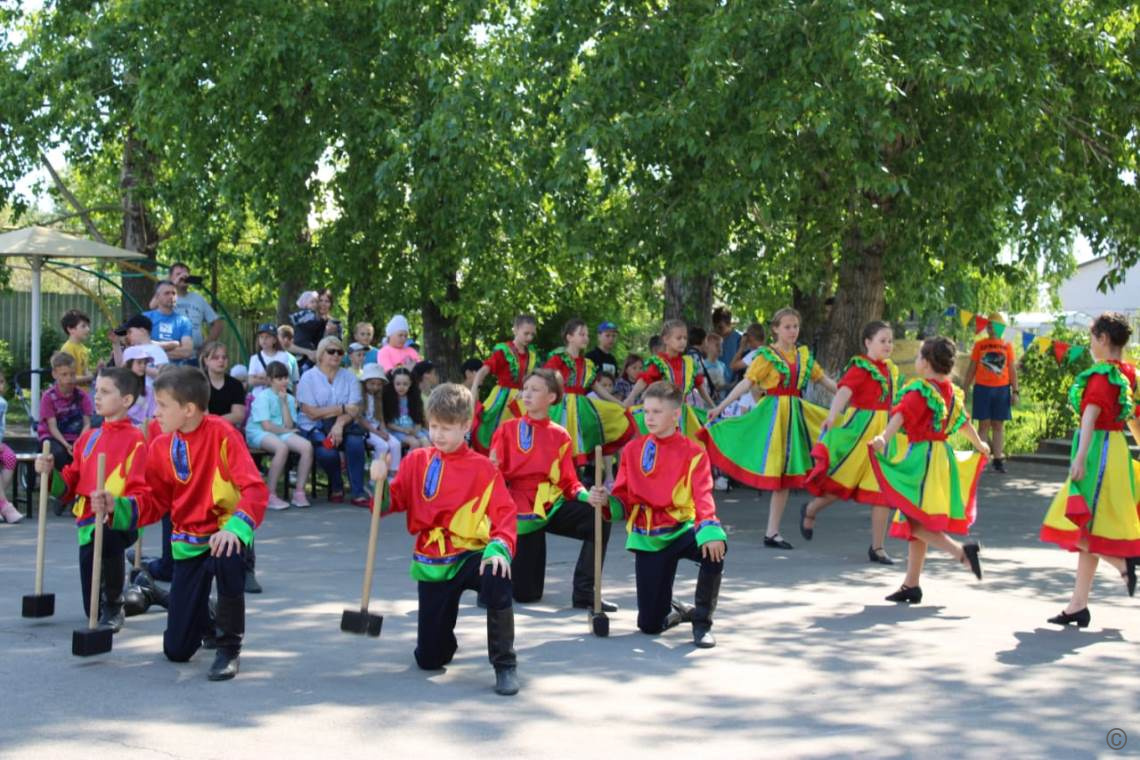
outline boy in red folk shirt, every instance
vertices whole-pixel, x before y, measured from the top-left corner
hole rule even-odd
[[[612,491],[614,513],[619,505],[627,520],[627,549],[634,551],[639,630],[654,635],[683,622],[691,621],[695,646],[708,649],[716,645],[711,629],[721,581],[727,537],[716,514],[709,459],[701,445],[677,432],[683,403],[681,390],[669,382],[658,381],[649,386],[644,399],[644,420],[649,434],[636,438],[623,449],[619,470]],[[671,601],[676,569],[681,558],[700,563],[694,608]]]
[[[104,489],[122,508],[117,511],[102,544],[102,569],[98,625],[119,633],[124,623],[124,552],[137,538],[138,501],[145,498],[149,489],[145,480],[146,448],[142,434],[126,416],[139,391],[140,381],[129,369],[119,367],[102,369],[95,382],[94,409],[104,420],[101,427],[88,429],[75,442],[73,459],[53,478],[52,493],[66,502],[74,499],[73,511],[78,532],[80,577],[85,613],[89,613],[94,548],[93,539],[96,517],[91,503],[97,487],[97,462],[100,454],[106,454],[106,479]],[[53,471],[53,455],[37,456],[36,471],[45,475]]]
[[[155,523],[169,510],[172,522],[173,579],[169,595],[168,618],[163,644],[165,657],[176,662],[187,662],[200,646],[204,635],[216,634],[217,652],[207,678],[213,681],[229,680],[238,673],[240,652],[245,623],[245,565],[242,557],[265,513],[269,492],[250,456],[241,433],[225,420],[206,413],[211,388],[205,375],[195,367],[184,366],[167,369],[155,381],[156,416],[164,433],[151,441],[147,458],[146,478],[151,489],[150,498],[140,501],[140,525]],[[216,618],[211,622],[208,604],[212,581],[216,580],[218,592]],[[119,506],[106,498],[101,509],[112,512]],[[93,495],[97,513],[100,509],[100,494]]]
[[[424,670],[440,669],[451,661],[458,646],[454,634],[460,598],[464,590],[476,590],[486,605],[488,654],[496,675],[495,691],[504,696],[518,693],[510,564],[516,544],[516,509],[499,472],[489,459],[471,450],[464,441],[473,415],[473,396],[466,387],[449,383],[436,386],[428,399],[425,412],[432,446],[414,450],[403,459],[389,490],[392,512],[406,512],[408,533],[417,534],[410,574],[418,583],[419,605],[416,662]],[[387,477],[387,463],[380,458],[372,463],[371,478],[379,484]]]
[[[518,544],[512,567],[513,598],[519,602],[536,602],[543,597],[546,566],[546,533],[565,536],[582,541],[573,576],[572,603],[575,608],[589,608],[592,604],[594,581],[594,509],[606,506],[606,497],[603,488],[592,494],[578,480],[572,457],[573,444],[568,432],[549,418],[549,408],[563,397],[560,377],[551,369],[536,369],[525,378],[520,396],[525,414],[504,423],[495,431],[491,446],[491,459],[500,469],[509,492],[517,507]],[[610,524],[605,522],[602,534],[603,558],[608,541]],[[603,611],[617,611],[617,605],[603,601]]]

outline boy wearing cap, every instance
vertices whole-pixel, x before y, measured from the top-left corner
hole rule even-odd
[[[612,377],[617,377],[619,368],[616,356],[612,353],[616,343],[618,332],[616,324],[609,321],[603,321],[597,327],[597,347],[586,353],[586,357],[592,361],[600,374],[606,374]]]
[[[287,326],[277,327],[271,323],[258,324],[256,335],[257,351],[251,355],[249,360],[247,382],[254,396],[271,385],[266,371],[271,363],[279,362],[285,365],[289,373],[289,391],[294,390],[300,376],[297,360],[283,345],[279,337],[282,331],[287,327],[292,338],[292,329]]]
[[[971,353],[969,365],[963,385],[967,392],[974,383],[973,402],[973,419],[979,423],[978,430],[980,437],[990,445],[992,453],[992,467],[996,472],[1006,473],[1003,453],[1004,423],[1012,418],[1011,406],[1018,401],[1018,382],[1013,345],[997,336],[994,325],[1007,323],[1005,316],[999,312],[989,313],[987,337],[976,342]]]
[[[353,342],[348,345],[347,365],[359,380],[361,378],[366,355],[368,348],[367,346],[358,342]]]

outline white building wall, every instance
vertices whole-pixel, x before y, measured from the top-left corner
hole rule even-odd
[[[1104,311],[1119,311],[1130,315],[1140,311],[1140,263],[1128,269],[1122,282],[1112,290],[1102,293],[1097,288],[1098,284],[1107,271],[1106,259],[1097,258],[1080,265],[1074,275],[1060,286],[1060,295],[1063,311],[1079,311],[1094,316]]]

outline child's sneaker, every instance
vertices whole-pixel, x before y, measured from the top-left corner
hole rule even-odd
[[[0,503],[0,515],[6,523],[13,524],[22,521],[25,517],[9,502],[5,500]]]
[[[287,509],[290,507],[290,503],[278,497],[274,493],[269,499],[267,505],[267,509],[278,511]]]
[[[291,504],[295,507],[302,508],[310,507],[311,505],[303,489],[299,489],[294,492]]]
[[[714,481],[714,489],[718,491],[727,491],[729,486],[728,479],[724,476],[717,476]]]

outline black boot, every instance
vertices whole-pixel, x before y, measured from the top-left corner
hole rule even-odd
[[[514,649],[514,619],[512,606],[499,610],[487,609],[487,634],[489,659],[494,668],[496,676],[495,692],[501,695],[515,695],[519,689],[516,667],[517,661]]]
[[[242,639],[244,634],[245,614],[244,596],[235,596],[229,597],[219,595],[215,623],[217,634],[217,650],[214,662],[207,677],[212,681],[232,680],[237,674],[239,669],[239,657]]]
[[[671,610],[666,616],[662,628],[662,632],[686,622],[692,622],[693,613],[695,608],[674,599],[670,601]]]
[[[699,572],[695,597],[695,605],[692,612],[692,624],[694,643],[698,648],[710,648],[715,647],[716,641],[711,632],[713,614],[717,606],[722,576],[722,563],[703,563]]]
[[[125,622],[124,601],[125,564],[121,554],[104,559],[101,578],[103,603],[98,622],[98,628],[108,628],[115,633],[120,632]]]
[[[245,584],[244,589],[245,593],[258,594],[264,592],[256,577],[255,572],[256,557],[253,541],[248,546],[243,549],[243,556],[245,568]]]
[[[581,545],[578,559],[575,567],[572,584],[572,606],[577,609],[593,609],[594,563],[594,540],[584,540]],[[603,520],[602,537],[602,547],[603,569],[610,532],[611,523]],[[618,605],[603,599],[601,606],[603,612],[615,612],[619,609]]]

